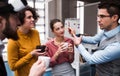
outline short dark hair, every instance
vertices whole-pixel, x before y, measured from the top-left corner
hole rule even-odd
[[[54,26],[53,26],[56,22],[61,22],[63,24],[62,21],[58,19],[54,19],[50,21],[50,27],[53,32]],[[64,26],[64,25],[63,26]]]
[[[114,0],[104,0],[106,1],[102,1],[98,6],[98,9],[107,9],[107,11],[110,15],[111,18],[113,15],[118,15],[119,16],[118,20],[120,17],[120,1],[116,0],[112,1]]]
[[[23,24],[24,23],[25,13],[27,10],[31,11],[33,15],[33,17],[36,21],[37,20],[39,16],[34,8],[30,7],[31,6],[26,6],[24,9],[20,10],[17,14],[21,24]]]
[[[17,12],[14,11],[14,9],[12,5],[5,2],[2,2],[1,0],[0,5],[0,16],[5,17],[3,18],[8,18],[9,16],[9,14],[13,14]]]

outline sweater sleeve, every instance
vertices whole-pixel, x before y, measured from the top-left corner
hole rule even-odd
[[[52,67],[57,64],[57,60],[55,59],[54,58],[52,52],[48,47],[47,50],[47,54],[50,58],[51,56],[50,63],[50,67]]]
[[[18,46],[16,41],[10,40],[9,39],[7,48],[8,52],[8,62],[11,69],[11,70],[15,71],[14,70],[18,69],[24,65],[29,63],[31,59],[33,56],[29,53],[25,55],[25,56],[20,58],[19,55],[19,46]]]

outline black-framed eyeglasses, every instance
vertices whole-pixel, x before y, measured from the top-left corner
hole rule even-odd
[[[106,17],[112,17],[109,15],[97,15],[97,17],[102,19]]]

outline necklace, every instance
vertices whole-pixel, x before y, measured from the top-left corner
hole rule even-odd
[[[64,38],[63,40],[58,40],[54,39],[54,44],[58,46],[63,42],[64,42]]]

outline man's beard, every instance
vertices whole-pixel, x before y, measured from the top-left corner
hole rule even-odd
[[[8,20],[7,21],[5,27],[5,29],[1,32],[4,34],[6,38],[16,40],[18,39],[17,28],[15,29],[12,28]]]

